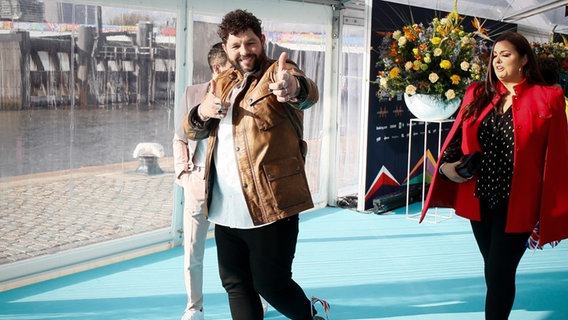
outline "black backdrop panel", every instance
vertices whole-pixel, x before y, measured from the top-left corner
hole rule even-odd
[[[378,88],[378,84],[370,84],[367,154],[365,210],[377,211],[377,202],[390,203],[388,210],[405,205],[408,153],[408,136],[410,119],[414,118],[405,106],[402,95],[393,99],[377,99],[376,92]],[[427,9],[390,3],[384,1],[374,0],[373,4],[371,46],[379,46],[381,39],[380,33],[394,31],[409,23],[422,23],[426,24],[435,17],[444,17],[448,13]],[[410,155],[410,165],[411,169],[423,159],[424,142],[423,124],[419,123],[413,128],[412,149]],[[491,36],[510,30],[516,30],[516,25],[486,20],[481,20]],[[438,124],[430,123],[428,127],[428,148],[437,160],[438,141]],[[375,67],[378,57],[378,53],[371,49],[370,71],[369,76],[371,80],[375,80],[378,71]],[[411,175],[411,189],[420,194],[422,171],[415,175]],[[472,17],[465,17],[462,24],[467,31],[474,31],[471,23]],[[442,128],[442,141],[451,127],[451,123],[443,123]],[[413,196],[413,201],[420,200]],[[388,201],[389,197],[395,201]]]

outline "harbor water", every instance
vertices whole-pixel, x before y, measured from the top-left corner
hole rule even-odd
[[[107,109],[103,108],[72,110],[44,110],[0,111],[0,178],[46,172],[133,161],[133,152],[137,144],[143,142],[154,142],[163,145],[166,157],[172,155],[171,143],[173,135],[173,115],[172,108],[163,106],[148,110],[142,110],[133,105],[120,108]]]

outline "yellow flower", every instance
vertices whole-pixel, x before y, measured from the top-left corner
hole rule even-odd
[[[431,83],[435,83],[439,80],[439,76],[435,73],[430,73],[428,78]]]
[[[434,51],[434,56],[436,57],[441,56],[443,52],[441,48],[435,48]]]
[[[440,62],[440,67],[443,69],[450,69],[452,66],[451,62],[448,60],[445,59]]]
[[[468,71],[470,67],[470,64],[466,61],[462,61],[462,63],[460,65],[461,70],[466,71]]]
[[[381,87],[388,88],[388,79],[384,77],[381,77],[379,81]]]
[[[413,69],[414,64],[412,63],[414,62],[408,61],[405,64],[405,70],[408,70],[406,71]]]
[[[391,79],[397,78],[398,77],[400,73],[400,69],[398,67],[394,67],[394,68],[390,70],[389,75]]]
[[[416,92],[417,87],[416,89],[416,87],[412,85],[408,85],[405,89],[405,93],[409,95],[414,95]]]
[[[436,45],[440,44],[440,43],[442,39],[439,37],[434,37],[430,40],[432,44]]]
[[[452,84],[456,85],[460,83],[461,79],[462,78],[458,75],[453,74],[450,78],[452,82]]]

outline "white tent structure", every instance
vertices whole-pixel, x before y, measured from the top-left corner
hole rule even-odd
[[[197,66],[203,59],[203,52],[215,39],[213,35],[207,38],[197,26],[218,23],[225,13],[238,8],[250,11],[262,19],[264,30],[275,45],[290,50],[317,52],[317,55],[306,56],[299,54],[291,59],[314,57],[315,61],[298,61],[300,65],[316,78],[320,88],[320,102],[306,114],[305,128],[310,140],[308,166],[313,197],[317,206],[335,205],[338,197],[356,194],[359,198],[358,210],[363,210],[362,198],[365,194],[365,148],[369,93],[370,58],[371,8],[389,3],[395,3],[449,12],[453,7],[453,0],[396,0],[392,1],[370,0],[241,0],[237,1],[217,0],[200,1],[194,0],[89,0],[72,3],[127,8],[151,11],[166,11],[176,16],[175,106],[177,106],[185,86],[198,81]],[[180,244],[179,233],[182,212],[181,203],[175,202],[171,228],[156,231],[109,244],[105,243],[77,249],[70,253],[54,254],[34,260],[0,266],[0,283],[12,281],[24,284],[36,281],[123,260],[126,251],[146,254]],[[567,0],[459,0],[458,9],[459,14],[518,24],[518,30],[533,41],[547,41],[552,32],[568,33]],[[292,33],[295,37],[281,36]],[[211,43],[203,45],[205,40]]]
[[[551,32],[564,33],[568,33],[568,23],[567,12],[568,1],[564,0],[498,0],[486,1],[458,0],[458,12],[463,15],[473,16],[484,19],[514,23],[518,25],[518,30],[526,36],[532,41],[547,40]],[[395,0],[390,2],[444,11],[451,11],[453,6],[453,1],[403,0]]]

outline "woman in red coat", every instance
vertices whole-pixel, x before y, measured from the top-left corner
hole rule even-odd
[[[471,85],[466,92],[457,118],[442,147],[443,153],[438,162],[438,169],[433,178],[422,213],[422,220],[430,207],[454,207],[456,214],[471,220],[472,231],[484,260],[484,269],[487,288],[485,307],[485,320],[507,320],[512,308],[515,295],[515,276],[518,265],[525,250],[527,241],[536,223],[540,223],[540,245],[568,237],[568,127],[564,111],[565,105],[562,89],[543,85],[536,59],[528,41],[521,34],[510,32],[502,35],[495,41],[485,82]],[[469,179],[459,175],[455,167],[461,163],[461,156],[476,153],[482,153],[479,171]]]

